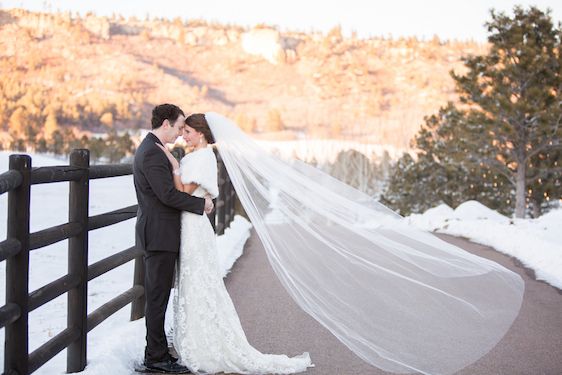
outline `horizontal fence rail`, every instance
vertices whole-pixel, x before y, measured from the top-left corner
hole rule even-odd
[[[113,211],[90,217],[88,223],[88,230],[90,231],[108,226],[136,217],[138,208],[138,205],[135,205]]]
[[[143,251],[138,249],[134,246],[127,249],[103,259],[93,264],[88,267],[88,281],[90,281],[124,264],[125,264],[139,256],[143,256]]]
[[[144,295],[144,287],[136,284],[135,286],[100,307],[87,316],[87,331],[90,331],[110,316],[128,304],[136,300]]]
[[[40,184],[60,182],[74,181],[78,180],[84,176],[87,170],[70,166],[57,166],[55,167],[45,167],[33,168],[31,176],[31,185]]]
[[[43,365],[49,360],[80,338],[80,330],[73,327],[71,328],[67,328],[58,334],[53,338],[38,348],[29,355],[29,373],[32,373]]]
[[[17,304],[13,303],[8,303],[0,308],[0,328],[2,328],[9,324],[15,322],[21,315],[21,309]]]
[[[21,243],[16,239],[11,238],[4,241],[0,242],[0,262],[6,260],[6,259],[15,255],[20,251],[21,247]]]
[[[102,165],[94,166],[90,167],[90,179],[96,179],[112,177],[117,177],[121,176],[130,175],[133,173],[132,164],[111,164],[107,165]]]
[[[81,278],[77,275],[69,275],[67,274],[29,294],[29,312],[30,312],[74,288],[79,284]]]
[[[0,195],[8,192],[8,204],[7,239],[0,242],[0,261],[6,261],[6,304],[0,307],[0,328],[5,328],[5,347],[4,375],[27,375],[37,370],[61,351],[67,349],[67,372],[80,372],[85,368],[87,333],[122,308],[131,303],[131,321],[144,317],[144,268],[143,251],[133,246],[88,265],[88,232],[132,219],[137,216],[138,204],[93,216],[88,215],[90,180],[131,175],[133,170],[132,164],[89,165],[89,150],[79,149],[70,154],[70,165],[32,168],[32,159],[26,155],[10,155],[10,171],[0,174]],[[30,191],[32,185],[69,182],[69,222],[31,233],[29,229],[30,217]],[[29,345],[28,316],[33,311],[65,293],[67,297],[68,327],[31,353],[28,352]],[[61,277],[29,293],[29,252],[68,239],[68,274]],[[133,286],[87,315],[87,294],[88,282],[133,260],[134,264]],[[216,211],[209,215],[217,234],[222,235],[234,217],[235,193],[223,163],[217,153],[220,197],[215,202]]]
[[[5,172],[0,175],[0,194],[3,194],[20,186],[22,179],[22,174],[15,170],[11,170],[6,172]]]
[[[73,237],[77,235],[83,231],[83,226],[79,223],[74,222],[72,223],[68,223],[49,228],[30,234],[30,239],[29,250],[33,250],[41,248],[67,239]]]

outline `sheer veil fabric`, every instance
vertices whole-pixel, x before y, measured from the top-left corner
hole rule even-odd
[[[326,328],[363,360],[383,370],[396,373],[452,374],[482,357],[496,345],[508,330],[520,310],[525,285],[520,276],[494,262],[471,254],[432,235],[409,226],[401,216],[359,191],[304,163],[283,161],[262,149],[230,120],[216,113],[205,113],[218,149],[240,200],[265,248],[269,262],[285,288],[298,305]]]

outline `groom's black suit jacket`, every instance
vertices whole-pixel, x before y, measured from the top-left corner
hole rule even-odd
[[[138,148],[135,154],[133,168],[134,183],[138,202],[138,210],[136,228],[136,247],[146,251],[157,251],[178,252],[180,244],[181,218],[181,211],[187,211],[198,214],[203,214],[205,202],[203,198],[195,197],[177,190],[174,186],[171,166],[165,154],[155,143],[163,144],[154,134],[149,132]]]

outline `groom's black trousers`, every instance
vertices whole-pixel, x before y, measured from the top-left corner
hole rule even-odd
[[[145,251],[144,259],[145,261],[145,293],[146,299],[145,314],[147,335],[146,337],[147,345],[145,349],[145,363],[153,363],[169,359],[168,349],[168,345],[164,329],[165,312],[167,307],[171,289],[173,285],[174,269],[178,253],[163,251]]]

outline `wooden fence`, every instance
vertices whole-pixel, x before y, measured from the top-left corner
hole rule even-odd
[[[0,194],[8,193],[7,239],[0,243],[0,262],[6,261],[6,304],[0,308],[0,328],[5,328],[5,344],[4,375],[27,375],[38,369],[63,349],[67,348],[67,372],[81,372],[86,366],[87,333],[120,309],[131,303],[131,320],[142,318],[144,314],[144,271],[143,252],[133,246],[90,265],[88,261],[88,232],[137,217],[137,205],[124,208],[94,216],[89,216],[89,180],[107,178],[132,174],[132,164],[122,164],[89,166],[89,150],[79,149],[71,153],[69,166],[63,166],[32,168],[32,159],[27,155],[10,155],[9,170],[0,175]],[[32,185],[59,182],[68,181],[70,185],[68,223],[30,233],[30,194]],[[28,313],[67,292],[67,328],[29,354]],[[68,239],[68,274],[29,293],[29,252]],[[103,274],[132,260],[135,260],[133,287],[103,305],[87,315],[88,293],[88,282]],[[216,209],[211,218],[217,233],[222,235],[233,219],[235,194],[223,164],[219,157],[219,189],[221,194],[215,204]]]

